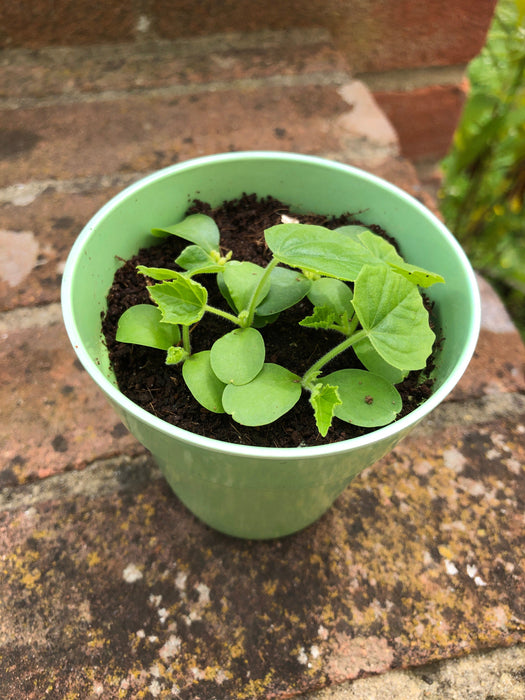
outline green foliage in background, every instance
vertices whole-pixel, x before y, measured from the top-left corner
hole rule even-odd
[[[525,0],[499,0],[485,48],[470,64],[468,74],[471,90],[455,135],[452,150],[442,163],[444,177],[440,206],[447,223],[465,248],[474,266],[496,286],[519,327],[525,333],[525,41]]]

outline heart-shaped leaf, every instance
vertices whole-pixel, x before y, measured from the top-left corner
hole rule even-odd
[[[217,339],[212,346],[210,358],[211,366],[217,377],[226,384],[232,384],[241,385],[250,382],[262,369],[265,357],[265,347],[262,335],[255,328],[238,328]]]
[[[232,417],[235,421],[243,425],[252,426],[265,425],[274,421],[289,411],[297,402],[301,395],[301,383],[300,378],[282,366],[271,363],[266,363],[260,372],[250,383],[239,386],[231,384],[226,386],[222,398],[224,408]]]
[[[392,384],[395,385],[404,380],[408,373],[408,370],[402,370],[387,363],[375,349],[368,338],[364,337],[352,346],[358,358],[367,370],[384,378]]]
[[[388,364],[403,370],[423,369],[431,351],[435,336],[429,326],[428,315],[417,287],[385,264],[364,266],[355,283],[353,305],[358,318],[371,343],[375,349]]]
[[[204,313],[207,300],[207,291],[203,286],[179,273],[175,273],[173,280],[148,287],[149,294],[162,312],[162,321],[169,323],[175,323],[185,325],[190,325],[200,320]]]
[[[239,313],[247,308],[256,289],[265,271],[262,267],[247,261],[229,261],[224,265],[223,278],[225,284],[236,309]],[[258,293],[258,299],[262,301],[270,289],[270,281],[268,278]]]
[[[337,405],[341,404],[341,400],[339,395],[337,386],[333,386],[319,382],[314,386],[309,399],[313,408],[317,427],[321,435],[325,437],[331,425],[335,409]]]
[[[193,276],[197,274],[221,272],[222,268],[211,255],[202,248],[196,245],[190,245],[185,248],[177,258],[175,262]]]
[[[364,427],[377,427],[391,423],[402,408],[402,400],[398,392],[393,385],[383,378],[364,370],[354,369],[342,369],[321,378],[323,384],[337,387],[341,403],[335,406],[334,411],[335,416],[347,422]]]
[[[164,237],[168,234],[172,234],[197,245],[208,252],[219,249],[220,233],[216,223],[211,217],[203,214],[192,214],[180,222],[174,225],[166,227],[152,229],[151,233],[156,236],[160,237]]]
[[[269,316],[280,312],[294,305],[304,298],[310,289],[311,283],[307,278],[298,271],[280,267],[275,267],[270,274],[270,287],[268,292],[261,303],[256,307],[256,313],[260,316]]]
[[[207,409],[216,413],[223,413],[222,396],[225,386],[225,384],[219,380],[211,368],[210,357],[210,351],[203,351],[194,354],[187,358],[182,367],[182,372],[184,380],[188,388],[196,400]]]
[[[127,309],[120,317],[116,335],[116,340],[120,342],[131,343],[164,350],[180,341],[180,331],[177,325],[162,322],[162,314],[158,307],[148,304],[138,304]]]
[[[342,281],[334,278],[322,277],[313,281],[307,296],[314,306],[324,306],[330,308],[336,316],[341,315],[346,312],[349,314],[353,313],[352,301],[353,295],[352,291],[349,286]]]
[[[362,266],[370,260],[370,254],[364,246],[350,237],[335,231],[330,230],[320,226],[301,224],[280,224],[265,230],[265,238],[268,246],[276,259],[285,264],[318,274],[338,278],[342,280],[351,281],[355,280]]]

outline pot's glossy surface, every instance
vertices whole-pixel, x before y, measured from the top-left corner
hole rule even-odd
[[[62,291],[63,316],[72,345],[84,367],[106,395],[130,431],[152,453],[174,491],[194,514],[223,533],[246,538],[272,538],[292,533],[315,521],[358,473],[389,451],[452,390],[468,365],[477,341],[480,321],[480,300],[474,273],[459,244],[442,223],[422,205],[395,186],[355,168],[309,156],[275,152],[244,152],[205,157],[163,169],[133,184],[106,204],[88,223],[73,246],[64,271]],[[106,306],[106,296],[116,269],[141,247],[155,243],[149,229],[170,225],[182,219],[189,204],[196,198],[215,204],[240,196],[244,192],[271,195],[291,205],[297,211],[337,214],[357,211],[361,220],[381,225],[398,240],[406,260],[444,275],[447,285],[438,284],[427,290],[435,305],[437,323],[445,340],[437,359],[435,391],[427,401],[408,416],[365,436],[327,446],[286,449],[235,445],[195,435],[168,424],[135,405],[118,391],[102,338],[100,317]]]

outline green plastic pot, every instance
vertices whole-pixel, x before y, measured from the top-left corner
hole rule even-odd
[[[103,391],[128,429],[152,454],[175,493],[195,515],[214,528],[229,535],[254,539],[275,538],[298,531],[318,519],[358,473],[381,458],[448,395],[466,369],[477,342],[480,320],[480,300],[473,270],[455,238],[432,213],[400,189],[370,174],[342,164],[308,156],[276,152],[243,152],[199,158],[163,169],[133,184],[103,206],[84,228],[70,252],[63,276],[62,303],[65,325],[75,352],[90,376]],[[357,211],[363,221],[381,225],[398,240],[406,260],[444,275],[447,283],[431,286],[428,294],[435,302],[435,316],[444,338],[435,369],[435,388],[432,396],[409,415],[368,435],[325,446],[289,448],[272,448],[232,444],[197,435],[164,422],[133,403],[118,390],[101,333],[101,313],[106,309],[106,296],[117,268],[140,248],[154,243],[150,228],[170,225],[181,219],[194,197],[209,202],[213,207],[244,192],[271,195],[289,204],[297,211],[336,214]]]

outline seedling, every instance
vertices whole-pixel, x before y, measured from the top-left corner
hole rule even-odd
[[[139,271],[153,282],[147,287],[153,304],[132,306],[120,318],[116,340],[165,350],[167,365],[182,363],[182,377],[195,399],[209,411],[229,413],[240,425],[255,426],[271,423],[286,413],[297,403],[303,391],[307,391],[319,432],[325,437],[334,417],[360,426],[377,427],[391,423],[402,408],[402,400],[395,386],[412,370],[424,369],[435,339],[419,288],[445,281],[441,276],[405,262],[390,243],[362,226],[352,225],[332,230],[317,225],[285,223],[266,229],[264,236],[272,257],[266,267],[220,254],[220,233],[212,217],[195,213],[174,226],[151,231],[155,236],[175,235],[190,243],[175,260],[178,269],[138,267]],[[332,330],[339,340],[300,376],[291,369],[266,361],[263,327],[307,296],[313,311],[299,323],[308,328]],[[218,315],[230,321],[234,329],[214,341],[208,350],[192,353],[189,329],[208,313]],[[326,364],[351,347],[365,369],[346,368],[323,374]],[[218,287],[227,304],[227,309],[209,305],[207,288],[195,279],[196,275],[215,274]]]

